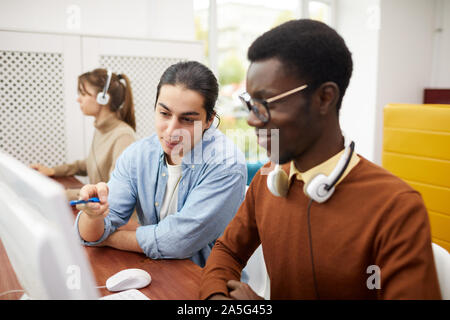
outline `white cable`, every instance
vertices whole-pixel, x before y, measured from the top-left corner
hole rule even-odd
[[[26,291],[22,290],[16,289],[18,290],[11,290],[0,293],[0,297],[10,294],[15,293],[26,293],[24,292]],[[95,288],[99,289],[106,288],[106,286],[98,286]]]
[[[0,297],[6,295],[13,293],[23,293],[26,291],[22,290],[8,290],[10,291],[6,291],[2,293],[0,293]]]

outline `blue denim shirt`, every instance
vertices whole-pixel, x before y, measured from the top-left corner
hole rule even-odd
[[[141,225],[136,231],[136,239],[146,255],[153,259],[178,259],[189,258],[199,266],[203,267],[216,240],[222,233],[235,214],[244,198],[247,175],[245,159],[241,151],[225,135],[215,128],[210,128],[204,134],[202,139],[182,160],[182,176],[179,183],[177,212],[160,221],[159,214],[167,185],[168,171],[163,151],[157,136],[153,135],[138,141],[128,147],[117,160],[115,168],[108,183],[109,191],[108,199],[110,212],[104,219],[105,228],[103,236],[96,242],[81,241],[86,245],[97,245],[103,241],[118,228],[127,223],[135,208]],[[75,225],[78,226],[79,214]]]

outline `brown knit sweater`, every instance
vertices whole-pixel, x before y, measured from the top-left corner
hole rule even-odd
[[[427,212],[420,195],[404,182],[383,169],[360,156],[361,160],[337,187],[332,197],[323,204],[313,203],[311,207],[311,225],[313,253],[319,298],[324,299],[441,299],[432,252],[430,230]],[[309,200],[304,194],[302,181],[294,179],[286,198],[275,197],[266,188],[266,177],[258,172],[251,183],[245,199],[237,213],[215,245],[204,269],[199,298],[204,299],[215,293],[229,294],[225,282],[230,279],[239,280],[241,271],[257,246],[261,243],[271,286],[271,299],[316,299],[314,287],[307,224],[307,207]],[[380,268],[380,289],[375,288],[369,289],[367,283],[375,273],[367,267],[374,265]],[[288,164],[282,167],[288,174]]]
[[[95,129],[94,136],[88,157],[83,160],[78,160],[69,164],[65,164],[55,167],[55,176],[66,176],[77,175],[89,177],[89,183],[94,184],[100,182],[108,182],[110,174],[113,170],[117,159],[126,147],[133,143],[136,139],[134,130],[126,123],[118,119],[114,113],[102,120],[94,123]],[[65,192],[70,200],[78,199],[79,189],[70,189]]]

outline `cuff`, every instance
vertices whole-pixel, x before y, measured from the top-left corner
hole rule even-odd
[[[199,299],[203,300],[207,299],[213,295],[216,294],[222,294],[226,296],[227,297],[229,296],[228,291],[228,289],[225,282],[220,280],[215,280],[217,281],[212,281],[207,284],[201,286],[200,290],[199,291]]]
[[[113,232],[110,220],[106,218],[104,218],[104,232],[100,239],[94,242],[85,241],[81,236],[78,227],[78,222],[82,212],[81,210],[78,214],[74,225],[79,238],[81,243],[86,246],[95,246],[106,240],[107,237]]]
[[[52,175],[56,177],[63,176],[64,176],[64,174],[66,170],[66,166],[65,165],[61,165],[59,166],[54,167],[52,168],[54,171],[54,175]]]

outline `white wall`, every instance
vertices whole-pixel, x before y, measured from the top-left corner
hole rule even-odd
[[[147,18],[149,21],[147,33],[150,38],[164,39],[195,40],[194,19],[194,15],[193,0],[147,0],[150,4],[148,10]]]
[[[343,102],[340,113],[340,121],[342,129],[348,137],[354,139],[357,152],[369,160],[374,160],[374,146],[375,110],[378,50],[379,8],[379,0],[338,0],[336,3],[336,29],[340,35],[344,38],[348,47],[351,52],[354,66],[351,80],[345,96]]]
[[[193,7],[193,0],[51,0],[0,0],[0,29],[7,30],[35,31],[57,33],[70,33],[120,37],[169,39],[184,40],[194,40]]]
[[[381,163],[383,112],[384,106],[389,103],[423,103],[423,89],[430,86],[432,73],[433,44],[435,15],[435,1],[425,0],[381,0],[381,26],[379,38],[377,90],[375,115],[375,143],[374,148],[375,162]]]
[[[435,23],[434,25],[435,29],[433,41],[433,63],[430,86],[437,88],[450,88],[450,14],[450,0],[436,0],[435,11]]]
[[[450,88],[450,26],[450,0],[337,0],[336,5],[336,29],[343,37],[352,53],[354,64],[354,72],[341,109],[341,125],[344,131],[356,141],[357,150],[361,155],[381,165],[383,113],[384,106],[389,103],[423,103],[423,89],[431,86]],[[436,32],[435,28],[440,28],[441,32]]]

